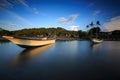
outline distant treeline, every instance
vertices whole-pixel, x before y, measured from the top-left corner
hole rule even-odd
[[[58,28],[37,28],[25,29],[14,31],[9,31],[1,29],[0,32],[0,36],[6,35],[20,37],[41,37],[56,38],[86,38],[87,36],[87,32],[79,30],[80,31],[70,31],[60,27],[56,27]]]
[[[91,37],[95,37],[96,35],[96,30],[97,32],[97,37],[100,38],[104,39],[105,40],[120,40],[120,30],[116,30],[111,32],[100,32],[100,29],[98,28],[92,28],[88,31],[83,31],[81,30],[77,31],[73,31],[67,30],[63,28],[59,27],[55,28],[37,28],[25,29],[13,31],[3,30],[5,29],[0,29],[0,37],[2,37],[4,35],[19,37],[41,37],[56,38],[69,38],[84,39],[89,39]]]

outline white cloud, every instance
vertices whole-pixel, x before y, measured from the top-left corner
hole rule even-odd
[[[109,22],[104,23],[104,26],[106,30],[111,31],[116,30],[120,30],[120,16],[116,16],[116,17],[111,18]]]
[[[18,26],[14,23],[10,23],[9,26],[13,26],[16,27]]]
[[[0,0],[0,8],[6,8],[14,6],[9,2],[6,0]]]
[[[58,19],[58,22],[61,23],[66,24],[70,24],[74,23],[75,19],[80,15],[76,14],[72,14],[74,15],[70,15],[69,18],[62,17]]]
[[[32,23],[27,20],[19,15],[15,13],[8,10],[5,10],[8,14],[12,16],[12,18],[16,20],[17,21],[18,21],[27,25],[32,25]]]
[[[79,26],[71,26],[71,30],[74,31],[78,31]]]
[[[28,5],[26,0],[16,0],[17,2],[21,4],[25,7],[30,11],[34,13],[35,14],[39,14],[39,12],[37,8],[33,8],[29,6],[29,3]]]
[[[93,12],[93,16],[96,16],[102,12],[99,10],[97,10]]]
[[[15,23],[8,23],[7,26],[9,30],[18,30],[23,28],[23,27]]]
[[[29,8],[29,6],[26,2],[25,0],[16,0],[24,6]]]
[[[33,10],[35,14],[39,14],[39,12],[37,8],[33,8]]]
[[[88,7],[91,7],[95,5],[95,4],[96,3],[92,2],[88,4]]]
[[[16,23],[5,21],[0,21],[0,25],[2,25],[0,27],[7,30],[12,30],[10,31],[14,30],[18,30],[24,28],[21,26],[16,24]]]
[[[63,17],[62,17],[57,20],[61,23],[66,23],[67,21],[67,19]]]
[[[38,9],[37,8],[33,8],[28,4],[26,0],[16,0],[12,1],[4,0],[0,0],[0,9],[4,9],[12,7],[12,9],[14,5],[16,5],[20,4],[26,8],[26,9],[35,14],[39,14],[40,13]]]
[[[26,24],[32,25],[31,24],[31,22],[30,22],[24,18],[16,14],[14,14],[14,16],[16,19],[21,21],[25,23]]]

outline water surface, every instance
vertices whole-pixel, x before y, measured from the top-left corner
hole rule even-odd
[[[88,41],[70,41],[68,42],[57,42],[54,44],[36,48],[30,49],[25,49],[18,46],[10,42],[8,43],[0,43],[0,80],[81,80],[115,80],[120,79],[120,42],[118,41],[105,41],[101,44],[91,45],[92,44]]]

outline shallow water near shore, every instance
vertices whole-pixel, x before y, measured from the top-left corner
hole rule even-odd
[[[18,46],[10,42],[4,42],[0,43],[0,80],[81,80],[115,80],[120,79],[120,41],[104,41],[103,43],[99,44],[92,45],[89,41],[73,41],[59,42],[59,41],[54,44],[30,49],[25,49]]]

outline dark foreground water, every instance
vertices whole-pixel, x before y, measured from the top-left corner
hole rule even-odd
[[[27,50],[28,49],[21,48],[18,46],[10,42],[8,43],[0,43],[0,80],[120,80],[120,42],[109,41],[105,41],[101,44],[91,45],[90,42],[86,41],[72,41],[70,42],[56,42],[54,45],[50,45],[36,48]]]

